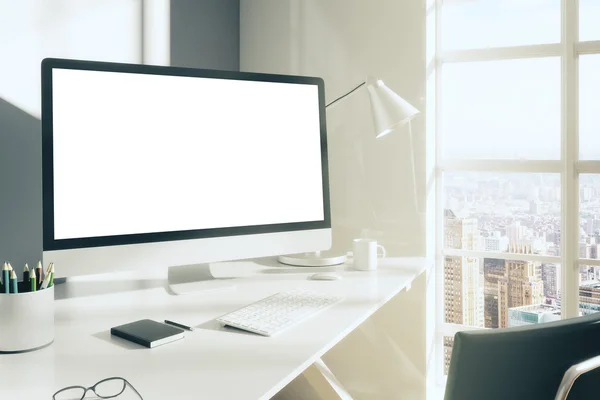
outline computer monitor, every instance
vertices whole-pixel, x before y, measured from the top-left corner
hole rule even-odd
[[[66,276],[187,265],[325,250],[331,248],[331,230],[324,93],[324,84],[321,78],[56,59],[45,59],[42,63],[43,262],[57,264],[57,276]]]

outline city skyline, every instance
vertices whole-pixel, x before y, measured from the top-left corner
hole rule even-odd
[[[469,250],[490,252],[490,257],[470,257],[458,255],[445,255],[444,260],[444,292],[445,322],[484,328],[507,327],[511,309],[527,306],[546,305],[560,309],[561,283],[561,264],[536,262],[519,260],[518,254],[530,254],[560,256],[561,232],[560,178],[558,174],[510,173],[461,173],[445,173],[444,180],[445,209],[444,214],[444,249]],[[597,259],[600,234],[600,175],[582,175],[580,182],[580,211],[579,258]],[[580,270],[580,310],[600,309],[600,267],[581,265]],[[593,297],[582,295],[591,291],[582,289],[584,284],[588,286],[597,284],[598,296],[598,307],[589,303]],[[515,254],[514,259],[500,259],[493,256],[494,252]]]

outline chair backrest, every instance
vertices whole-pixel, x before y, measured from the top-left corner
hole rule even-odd
[[[600,355],[600,313],[572,319],[513,328],[459,332],[455,336],[445,395],[445,400],[498,400],[503,399],[554,400],[564,374],[571,366],[587,359]],[[600,394],[600,371],[594,370],[580,377],[569,393],[568,400],[590,399]]]

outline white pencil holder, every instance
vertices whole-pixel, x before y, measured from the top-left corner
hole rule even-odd
[[[30,292],[11,294],[0,293],[0,354],[7,353],[18,353],[38,350],[51,344],[54,340],[54,285],[46,289]]]

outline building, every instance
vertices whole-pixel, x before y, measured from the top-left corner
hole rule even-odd
[[[590,259],[598,259],[598,248],[596,243],[590,245],[589,256]]]
[[[483,269],[479,258],[475,257],[451,256],[446,256],[444,260],[444,307],[445,321],[449,323],[463,324],[471,326],[483,327],[484,319]],[[450,210],[445,211],[445,244],[446,248],[470,250],[480,250],[482,242],[479,232],[477,219],[471,218],[459,218]]]
[[[591,248],[589,244],[585,241],[583,241],[583,240],[579,242],[579,257],[582,258],[591,258],[590,256],[590,252]]]
[[[504,278],[499,280],[498,291],[498,319],[500,328],[508,327],[508,310],[512,308],[529,305],[544,303],[544,291],[540,264],[529,261],[505,260],[505,273]]]
[[[595,272],[595,268],[592,266],[584,265],[580,265],[579,270],[579,282],[581,283],[588,282],[592,282],[596,279]]]
[[[509,242],[507,237],[503,237],[499,231],[495,231],[488,237],[484,238],[484,247],[485,251],[494,252],[503,252],[507,251],[508,246]]]
[[[539,211],[540,206],[538,201],[536,200],[531,200],[529,204],[529,213],[533,215],[537,215]]]
[[[579,309],[581,315],[586,315],[598,312],[600,312],[600,281],[596,280],[590,281],[584,281],[580,283],[579,290]]]
[[[446,256],[444,263],[444,306],[445,322],[449,323],[462,324],[463,322],[463,307],[462,302],[463,298],[462,293],[462,257],[458,256]]]
[[[552,305],[542,304],[535,304],[533,305],[529,305],[511,308],[508,311],[508,327],[512,327],[561,320],[561,315],[560,308]]]
[[[454,213],[449,209],[444,210],[444,248],[454,249],[458,249],[462,248],[462,219],[456,217]]]
[[[559,298],[561,284],[560,277],[560,267],[555,264],[546,263],[541,265],[541,278],[543,283],[544,291],[544,295],[548,300],[554,301]]]
[[[585,233],[590,236],[595,234],[599,229],[600,231],[600,219],[598,215],[594,215],[593,217],[589,218],[586,220],[585,229]]]
[[[490,258],[484,258],[484,328],[498,328],[498,281],[504,278],[505,272],[505,260]]]
[[[444,350],[444,375],[448,375],[449,365],[450,365],[453,346],[453,342],[454,338],[449,336],[444,336],[443,342]]]
[[[445,322],[480,327],[484,327],[484,286],[482,270],[480,267],[480,258],[473,257],[451,256],[446,256],[444,264],[444,304]]]
[[[507,227],[507,236],[509,240],[511,243],[515,243],[519,242],[525,237],[526,227],[522,225],[520,221],[516,221],[512,223]]]
[[[588,186],[580,188],[580,198],[582,202],[589,202],[592,198],[594,194],[593,189],[590,187],[586,187]]]
[[[481,265],[482,258],[472,257],[462,257],[462,266],[463,274],[462,290],[463,324],[469,326],[480,327],[484,327],[484,284],[483,269]]]

